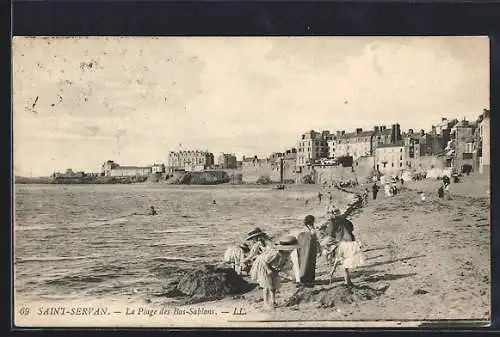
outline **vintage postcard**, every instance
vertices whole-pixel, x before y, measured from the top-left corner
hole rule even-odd
[[[490,325],[490,170],[489,39],[485,37],[269,37],[240,38],[132,37],[17,37],[13,41],[13,166],[14,173],[13,270],[14,322],[17,327],[309,327],[414,327],[437,322]]]

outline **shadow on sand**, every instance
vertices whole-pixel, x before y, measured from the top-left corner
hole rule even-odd
[[[419,256],[414,256],[403,258],[390,260],[388,261],[377,262],[369,265],[366,265],[360,268],[367,268],[379,266],[383,265],[390,264],[397,262],[401,262],[419,258],[426,257],[426,255],[417,255]]]

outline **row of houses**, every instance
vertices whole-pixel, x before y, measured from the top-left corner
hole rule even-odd
[[[383,126],[376,126],[371,130],[364,130],[358,127],[354,132],[338,131],[334,132],[326,131],[318,132],[311,130],[301,135],[297,143],[296,147],[284,153],[274,153],[265,160],[254,157],[243,161],[243,175],[245,180],[245,170],[255,175],[253,168],[259,166],[272,171],[281,160],[287,168],[295,166],[291,169],[284,170],[285,176],[289,176],[291,171],[298,177],[317,167],[341,165],[347,166],[370,163],[373,169],[383,174],[392,173],[396,174],[400,171],[420,167],[425,162],[451,168],[456,172],[466,173],[471,172],[488,173],[490,165],[490,111],[485,108],[476,121],[471,122],[464,120],[442,118],[440,122],[432,126],[429,133],[422,130],[415,132],[412,128],[403,133],[399,124],[395,123],[389,127]]]
[[[326,130],[319,132],[311,130],[300,136],[295,147],[285,151],[272,153],[268,158],[261,159],[256,156],[242,158],[239,162],[234,153],[220,153],[215,164],[214,154],[208,151],[169,151],[167,165],[159,164],[144,167],[132,166],[121,166],[110,160],[102,165],[102,176],[142,176],[154,173],[171,173],[177,171],[197,171],[209,169],[242,169],[243,180],[252,181],[258,176],[267,175],[278,181],[293,180],[316,167],[334,166],[338,165],[355,166],[361,163],[370,163],[371,168],[382,173],[389,173],[419,167],[424,157],[435,157],[442,161],[443,166],[449,167],[458,172],[473,172],[488,173],[490,165],[490,112],[486,109],[474,122],[463,120],[441,118],[440,122],[432,126],[429,132],[422,130],[415,132],[412,128],[403,133],[399,124],[395,123],[388,127],[383,125],[374,126],[370,131],[359,128],[349,133],[344,130],[332,132]]]
[[[168,158],[167,165],[163,164],[154,164],[150,166],[122,166],[112,160],[107,160],[101,167],[101,175],[115,177],[140,176],[147,176],[156,173],[172,173],[176,171],[200,171],[208,169],[234,169],[241,168],[241,163],[236,160],[236,154],[221,153],[218,157],[218,164],[214,164],[214,155],[207,151],[197,151],[170,151]]]

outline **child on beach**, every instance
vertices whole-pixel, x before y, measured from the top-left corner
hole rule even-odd
[[[344,269],[344,283],[348,286],[353,286],[350,278],[349,269],[356,268],[364,264],[364,257],[362,253],[360,243],[356,239],[353,233],[354,228],[352,222],[342,216],[339,210],[335,210],[335,216],[331,221],[326,230],[326,237],[322,242],[326,252],[325,254],[327,261],[333,265],[332,270],[330,273],[330,283],[332,282],[334,273],[338,265],[341,264]]]
[[[238,245],[234,245],[227,248],[224,254],[224,262],[229,263],[239,276],[245,272],[248,272],[248,269],[245,263],[243,263],[245,256],[249,251],[249,246],[245,243],[243,243]]]
[[[292,252],[298,248],[298,244],[297,239],[293,236],[285,236],[275,247],[268,247],[259,255],[257,257],[250,271],[250,276],[252,280],[257,281],[259,285],[263,290],[263,299],[266,306],[270,308],[274,308],[277,306],[276,299],[276,293],[280,286],[280,279],[279,272],[286,266],[290,266],[290,257]]]
[[[261,254],[267,247],[272,246],[272,242],[270,237],[264,232],[260,228],[256,228],[247,234],[247,238],[244,240],[250,242],[250,250],[247,256],[243,259],[242,263],[245,265],[250,266],[260,253]]]

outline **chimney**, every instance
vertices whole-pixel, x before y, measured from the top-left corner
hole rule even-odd
[[[414,129],[409,129],[408,133],[411,135],[414,133],[413,130]]]
[[[379,133],[379,126],[375,126],[374,128],[374,132],[377,133]]]
[[[357,128],[356,131],[357,136],[358,135],[362,133],[362,128]]]
[[[345,130],[342,130],[341,133],[341,135],[344,135],[345,134]]]
[[[420,131],[420,135],[423,136],[425,136],[425,132],[422,128]]]

